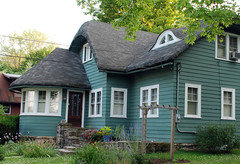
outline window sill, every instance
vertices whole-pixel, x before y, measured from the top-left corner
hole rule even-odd
[[[202,117],[201,116],[189,115],[185,115],[184,118],[188,118],[201,119]]]
[[[240,63],[240,61],[235,61],[228,59],[219,58],[215,57],[216,60],[219,60],[229,62],[236,63]]]
[[[20,114],[20,116],[50,116],[57,117],[61,117],[61,114],[43,114],[31,113],[27,114],[23,113],[25,114]]]
[[[103,116],[87,116],[90,118],[101,118]]]
[[[221,120],[228,120],[235,121],[237,119],[233,118],[227,117],[222,117]]]
[[[159,116],[147,116],[147,118],[159,118]],[[141,119],[142,117],[143,116],[138,117]]]
[[[110,118],[127,118],[126,116],[122,116],[118,115],[120,116],[115,115],[111,115]]]

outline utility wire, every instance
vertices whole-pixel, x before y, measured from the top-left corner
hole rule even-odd
[[[36,60],[43,60],[39,58],[34,58],[26,57],[16,56],[4,54],[0,54],[0,56],[14,57],[21,58],[31,59]]]
[[[43,41],[28,39],[20,37],[15,37],[7,35],[0,35],[1,37],[12,38],[12,39],[25,40],[30,41],[43,43],[52,44],[66,46],[70,46],[68,45],[63,44],[52,42]]]

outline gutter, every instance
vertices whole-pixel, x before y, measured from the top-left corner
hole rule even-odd
[[[135,73],[142,72],[154,69],[163,68],[166,66],[175,64],[172,62],[168,62],[170,63],[167,63],[159,65],[152,67],[141,69],[133,71],[126,72],[128,71],[124,72],[111,71],[105,70],[98,70],[101,72],[111,73],[118,74],[126,75]]]
[[[16,90],[24,88],[54,88],[69,89],[79,89],[84,91],[91,90],[89,87],[89,89],[87,88],[70,87],[62,86],[50,86],[36,85],[24,85],[20,86],[17,86],[9,88],[9,91],[16,93],[21,93],[21,91],[16,91]]]
[[[176,65],[176,106],[179,106],[179,88],[180,78],[181,64],[179,61]],[[195,134],[196,134],[196,131],[184,131],[179,128],[179,123],[180,122],[176,121],[176,128],[179,133]],[[176,112],[176,116],[179,116],[177,115],[181,116],[180,115],[178,109]],[[178,120],[177,118],[176,120]]]

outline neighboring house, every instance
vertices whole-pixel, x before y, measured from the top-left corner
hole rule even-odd
[[[0,104],[6,109],[5,114],[12,115],[19,115],[20,113],[21,95],[21,94],[14,93],[9,91],[10,84],[15,80],[20,77],[20,75],[16,75],[4,73],[0,73]]]
[[[240,116],[240,63],[238,57],[240,50],[240,25],[234,25],[226,29],[226,36],[217,37],[216,42],[209,42],[198,34],[196,43],[190,47],[183,39],[187,36],[182,32],[182,28],[166,30],[160,35],[141,31],[137,32],[137,39],[133,42],[124,41],[125,34],[124,29],[117,30],[113,29],[112,25],[95,21],[91,21],[82,25],[73,40],[69,50],[57,48],[43,60],[10,85],[12,90],[22,90],[22,108],[20,118],[20,130],[24,135],[39,136],[56,136],[56,129],[57,123],[64,119],[75,126],[85,127],[90,126],[98,128],[105,126],[113,127],[120,125],[129,128],[141,128],[141,112],[137,105],[150,104],[180,106],[180,121],[177,125],[175,137],[177,143],[193,143],[195,138],[194,133],[199,125],[212,121],[219,123],[235,123],[239,124]],[[148,113],[147,140],[166,142],[170,141],[171,116],[169,110],[163,109],[157,109]]]

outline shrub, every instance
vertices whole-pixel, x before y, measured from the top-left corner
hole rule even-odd
[[[30,141],[22,143],[21,150],[24,157],[30,158],[47,157],[52,157],[56,156],[57,152],[57,146],[53,143],[49,141]]]
[[[11,140],[12,139],[12,134],[16,134],[18,135],[17,132],[18,134],[19,126],[19,116],[4,115],[0,115],[0,144],[4,144],[7,141]],[[9,138],[4,138],[4,136],[6,137],[8,136]],[[16,135],[14,135],[15,138]],[[11,139],[10,138],[10,137],[11,135]],[[10,135],[9,137],[9,133]]]
[[[197,145],[200,150],[205,151],[211,153],[225,152],[229,152],[235,147],[239,144],[238,136],[236,134],[236,126],[232,124],[220,124],[220,125],[213,123],[197,128],[196,141]]]

